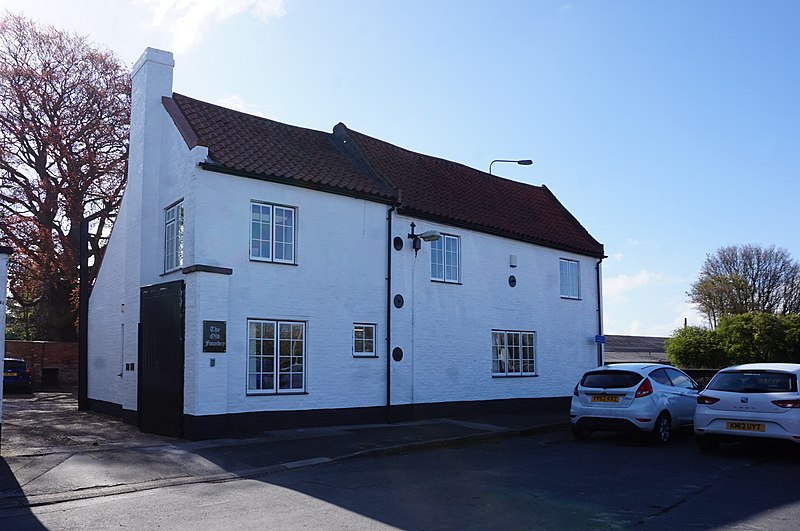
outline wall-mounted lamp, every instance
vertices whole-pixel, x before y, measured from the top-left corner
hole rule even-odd
[[[430,242],[438,240],[442,238],[440,231],[431,230],[418,234],[415,233],[415,223],[411,222],[410,226],[412,231],[408,234],[408,238],[412,240],[412,247],[414,250],[416,256],[421,247],[422,240]]]

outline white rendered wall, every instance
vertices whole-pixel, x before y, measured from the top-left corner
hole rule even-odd
[[[164,209],[181,198],[191,203],[190,182],[197,163],[207,158],[207,149],[202,147],[189,150],[163,107],[162,96],[171,96],[173,60],[170,53],[148,48],[134,67],[132,75],[132,102],[128,178],[119,215],[115,223],[104,258],[89,300],[88,381],[88,398],[122,405],[126,410],[136,410],[138,359],[138,334],[140,287],[178,279],[174,275],[167,278],[163,275]],[[185,250],[187,264],[191,250],[188,238]],[[134,364],[134,371],[124,371],[126,362]]]
[[[595,336],[598,332],[596,259],[416,219],[397,217],[393,234],[405,238],[411,221],[415,221],[417,233],[434,230],[461,237],[461,284],[450,284],[430,281],[430,245],[424,241],[416,259],[406,238],[407,248],[393,254],[393,293],[403,294],[406,306],[393,312],[392,331],[393,345],[403,348],[404,358],[401,363],[392,362],[392,403],[420,403],[449,401],[568,396],[582,372],[598,365]],[[491,377],[492,329],[536,332],[536,377]],[[579,260],[581,300],[562,299],[560,295],[559,258]],[[509,255],[517,255],[517,268],[509,267]],[[516,287],[509,287],[509,275],[516,276]]]
[[[232,276],[198,272],[187,275],[186,412],[195,415],[257,411],[380,406],[385,404],[385,383],[386,205],[290,186],[205,171],[197,169],[197,200],[191,212],[187,212],[187,223],[194,226],[194,259],[196,263],[232,268]],[[246,395],[248,318],[306,322],[306,395]],[[295,207],[297,219],[296,266],[249,260],[250,200]],[[352,352],[352,329],[355,322],[376,323],[376,347],[379,358],[354,358]],[[227,353],[202,353],[202,320],[227,320]]]
[[[9,254],[0,251],[0,359],[4,358],[5,354],[5,340],[7,301],[7,275]],[[3,383],[0,379],[0,426],[2,425],[3,415]]]

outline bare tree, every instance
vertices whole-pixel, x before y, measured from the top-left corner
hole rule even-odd
[[[800,264],[793,259],[787,250],[773,246],[765,248],[757,245],[748,244],[723,247],[708,255],[701,269],[699,278],[693,285],[688,297],[707,317],[711,326],[715,329],[721,317],[752,312],[761,312],[773,314],[787,314],[800,312]]]
[[[9,270],[10,291],[16,302],[24,306],[37,306],[39,312],[46,315],[47,329],[41,339],[76,340],[78,261],[81,219],[89,220],[89,279],[93,282],[119,206],[124,185],[128,151],[128,131],[130,115],[130,78],[127,70],[112,53],[94,48],[84,37],[47,27],[41,27],[21,16],[6,13],[0,22],[0,240],[16,248]]]

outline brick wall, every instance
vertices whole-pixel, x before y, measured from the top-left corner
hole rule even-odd
[[[25,359],[32,370],[34,389],[42,389],[44,384],[45,389],[53,387],[64,388],[74,387],[78,385],[78,343],[49,342],[35,341],[24,341],[6,340],[5,345],[5,356]]]

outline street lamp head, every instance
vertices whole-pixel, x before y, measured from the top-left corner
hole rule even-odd
[[[489,173],[492,174],[492,165],[497,162],[502,163],[514,163],[520,165],[526,166],[533,165],[533,160],[529,159],[521,159],[517,160],[511,159],[496,159],[491,162],[489,168]]]

